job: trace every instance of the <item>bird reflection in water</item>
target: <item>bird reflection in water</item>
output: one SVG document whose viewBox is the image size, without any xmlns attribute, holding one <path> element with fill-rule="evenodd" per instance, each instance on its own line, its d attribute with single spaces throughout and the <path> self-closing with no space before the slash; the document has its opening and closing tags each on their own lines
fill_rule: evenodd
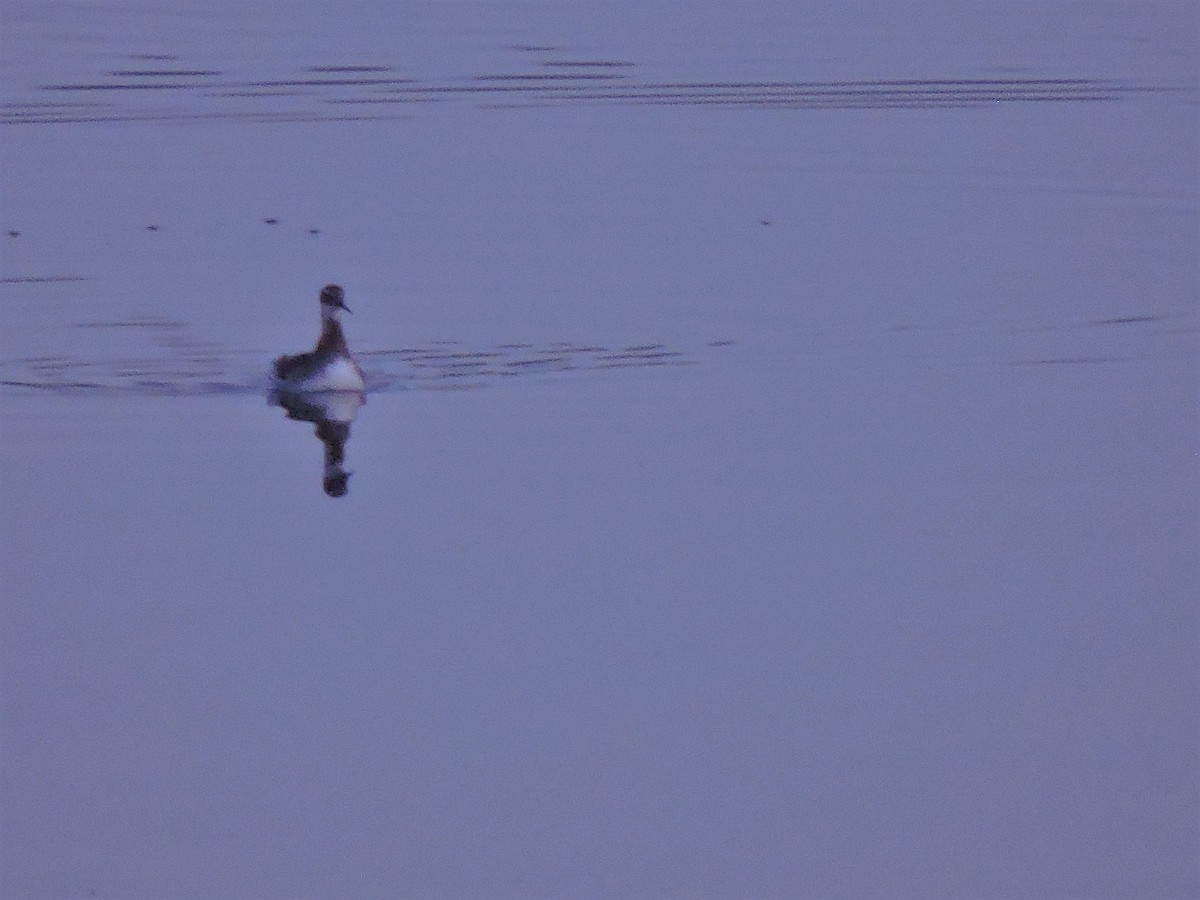
<svg viewBox="0 0 1200 900">
<path fill-rule="evenodd" d="M 344 468 L 344 447 L 350 436 L 350 426 L 358 410 L 365 401 L 363 392 L 347 391 L 313 393 L 295 392 L 277 389 L 270 394 L 270 402 L 284 408 L 289 419 L 315 423 L 315 433 L 324 446 L 323 488 L 330 497 L 343 497 L 348 491 L 348 481 L 351 473 Z"/>
</svg>

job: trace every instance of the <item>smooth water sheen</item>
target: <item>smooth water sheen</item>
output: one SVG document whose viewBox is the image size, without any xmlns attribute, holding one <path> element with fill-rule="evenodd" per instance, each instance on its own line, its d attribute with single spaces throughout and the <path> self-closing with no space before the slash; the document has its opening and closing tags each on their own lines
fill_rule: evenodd
<svg viewBox="0 0 1200 900">
<path fill-rule="evenodd" d="M 7 897 L 1183 897 L 1199 893 L 1200 535 L 1197 6 L 1193 3 L 943 2 L 321 2 L 5 2 L 0 10 L 0 895 Z M 367 401 L 272 394 L 271 360 L 313 346 L 320 285 L 346 286 L 346 336 L 367 377 Z"/>
</svg>

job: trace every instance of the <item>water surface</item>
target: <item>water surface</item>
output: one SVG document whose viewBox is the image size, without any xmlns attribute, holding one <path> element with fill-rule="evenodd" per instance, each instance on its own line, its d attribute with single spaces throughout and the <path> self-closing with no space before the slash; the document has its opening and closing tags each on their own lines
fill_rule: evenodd
<svg viewBox="0 0 1200 900">
<path fill-rule="evenodd" d="M 311 896 L 1186 896 L 1198 892 L 1198 700 L 1197 246 L 1196 11 L 1193 4 L 941 3 L 594 5 L 578 3 L 43 3 L 9 1 L 0 27 L 2 532 L 0 892 L 12 897 Z M 312 345 L 320 285 L 344 284 L 369 394 L 333 431 L 310 410 L 272 405 L 265 374 L 273 356 Z M 333 451 L 348 489 L 327 491 Z"/>
</svg>

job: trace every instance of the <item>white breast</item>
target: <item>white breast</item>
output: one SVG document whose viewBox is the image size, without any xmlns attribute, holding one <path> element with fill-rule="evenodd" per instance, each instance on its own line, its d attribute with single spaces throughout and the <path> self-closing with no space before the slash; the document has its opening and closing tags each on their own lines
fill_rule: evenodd
<svg viewBox="0 0 1200 900">
<path fill-rule="evenodd" d="M 364 390 L 364 384 L 361 372 L 352 360 L 343 357 L 331 360 L 299 384 L 299 389 L 306 391 L 353 391 L 360 392 Z"/>
</svg>

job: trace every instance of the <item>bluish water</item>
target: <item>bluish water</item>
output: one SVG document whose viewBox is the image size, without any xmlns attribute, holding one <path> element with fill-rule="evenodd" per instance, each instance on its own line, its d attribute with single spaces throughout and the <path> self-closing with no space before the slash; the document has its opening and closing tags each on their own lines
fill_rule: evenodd
<svg viewBox="0 0 1200 900">
<path fill-rule="evenodd" d="M 0 616 L 0 893 L 10 897 L 477 896 L 1187 896 L 1197 893 L 1200 474 L 1197 470 L 1197 97 L 1194 5 L 1025 3 L 604 5 L 565 3 L 8 3 L 1 27 L 0 546 L 4 588 Z M 330 411 L 274 405 L 266 376 L 272 357 L 312 346 L 321 284 L 347 287 L 347 333 L 368 377 L 366 404 Z"/>
</svg>

